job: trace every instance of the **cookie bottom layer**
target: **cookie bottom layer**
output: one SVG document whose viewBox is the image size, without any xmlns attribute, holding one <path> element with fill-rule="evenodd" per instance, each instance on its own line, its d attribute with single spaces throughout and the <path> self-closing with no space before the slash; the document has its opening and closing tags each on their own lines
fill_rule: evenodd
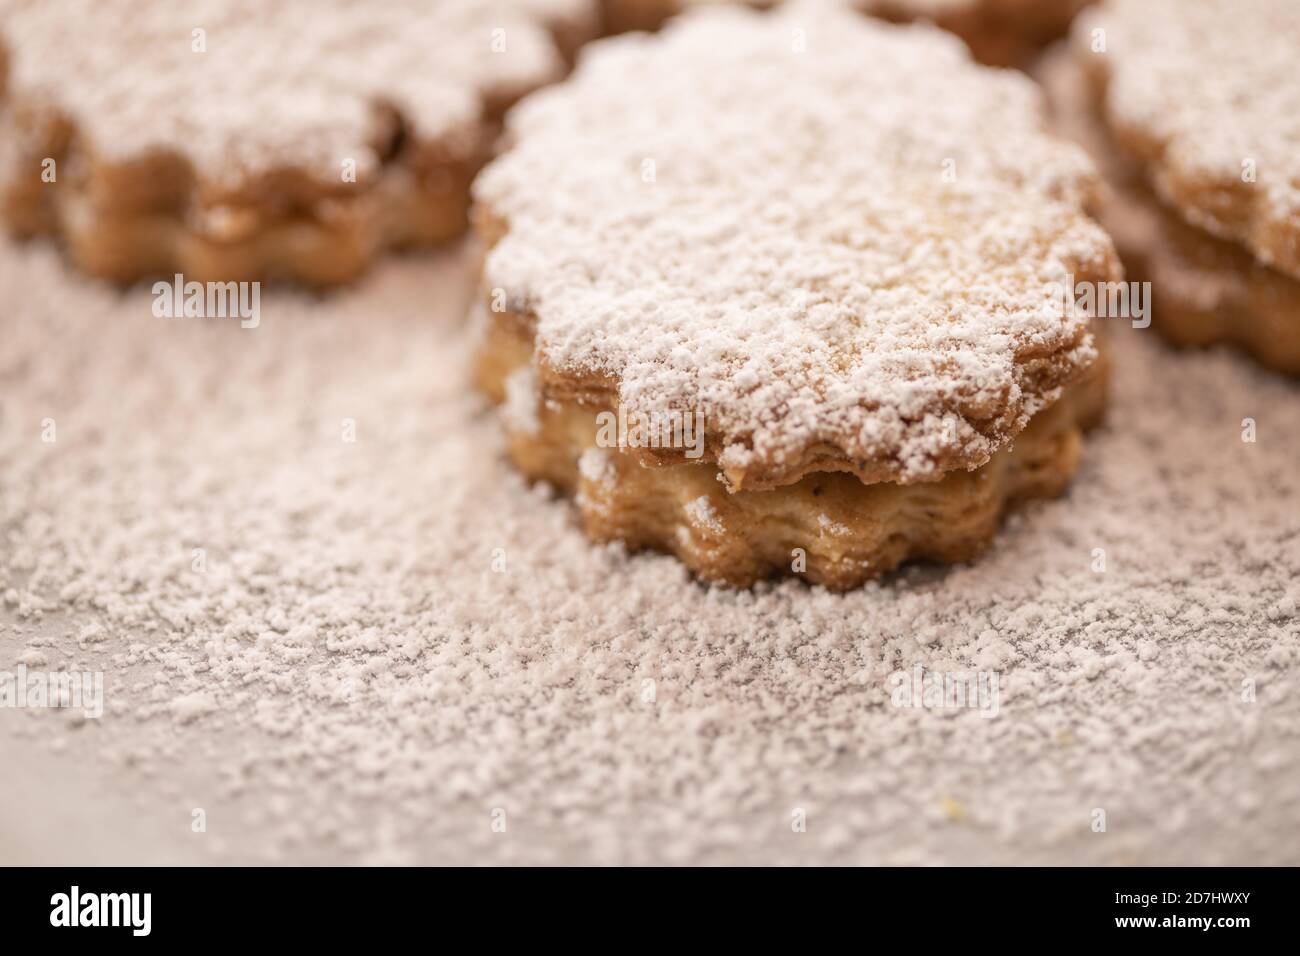
<svg viewBox="0 0 1300 956">
<path fill-rule="evenodd" d="M 250 281 L 277 277 L 316 286 L 338 285 L 358 277 L 383 250 L 443 242 L 461 235 L 468 227 L 469 185 L 483 158 L 456 158 L 420 163 L 394 161 L 383 165 L 372 182 L 339 188 L 326 195 L 304 178 L 285 174 L 268 191 L 279 195 L 274 204 L 259 196 L 196 208 L 191 204 L 192 179 L 181 160 L 166 157 L 66 174 L 53 184 L 41 181 L 41 155 L 60 156 L 57 140 L 14 162 L 8 182 L 0 184 L 0 218 L 15 237 L 55 236 L 62 241 L 75 266 L 92 275 L 120 283 L 178 273 L 193 281 Z"/>
<path fill-rule="evenodd" d="M 1300 376 L 1300 281 L 1261 263 L 1242 245 L 1215 237 L 1194 226 L 1162 202 L 1107 129 L 1099 111 L 1098 97 L 1086 74 L 1067 50 L 1055 50 L 1045 59 L 1039 70 L 1058 131 L 1084 145 L 1102 170 L 1107 186 L 1092 212 L 1113 239 L 1129 280 L 1151 282 L 1151 324 L 1164 339 L 1178 347 L 1232 346 L 1244 352 L 1266 367 Z"/>
<path fill-rule="evenodd" d="M 530 479 L 547 481 L 574 498 L 588 536 L 599 542 L 619 541 L 634 549 L 647 548 L 672 553 L 702 579 L 744 587 L 769 576 L 793 574 L 837 590 L 849 589 L 887 573 L 909 558 L 956 562 L 972 559 L 989 546 L 1005 513 L 1025 501 L 1060 495 L 1077 468 L 1084 430 L 1102 419 L 1105 401 L 1105 365 L 1100 361 L 1079 381 L 1067 387 L 1060 400 L 1033 418 L 1014 443 L 977 470 L 949 472 L 939 481 L 906 485 L 890 483 L 865 484 L 847 473 L 815 473 L 775 490 L 726 492 L 712 463 L 647 466 L 629 451 L 599 446 L 599 408 L 541 402 L 533 385 L 531 343 L 498 328 L 490 332 L 478 359 L 477 383 L 490 397 L 506 403 L 504 418 L 508 453 L 515 466 Z"/>
</svg>

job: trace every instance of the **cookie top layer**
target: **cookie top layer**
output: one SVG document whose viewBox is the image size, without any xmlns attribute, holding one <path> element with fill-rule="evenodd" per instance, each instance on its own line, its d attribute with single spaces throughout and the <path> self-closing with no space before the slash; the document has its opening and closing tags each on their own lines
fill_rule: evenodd
<svg viewBox="0 0 1300 956">
<path fill-rule="evenodd" d="M 1106 81 L 1105 116 L 1116 138 L 1144 161 L 1159 195 L 1193 224 L 1246 246 L 1259 260 L 1300 278 L 1300 55 L 1300 3 L 1288 0 L 1110 0 L 1077 23 L 1073 42 L 1079 58 Z M 1093 51 L 1103 37 L 1105 50 Z"/>
<path fill-rule="evenodd" d="M 546 394 L 598 396 L 645 415 L 686 410 L 703 412 L 708 448 L 733 487 L 761 487 L 792 482 L 810 470 L 848 470 L 867 481 L 924 479 L 985 462 L 1096 357 L 1085 319 L 1051 310 L 1043 289 L 1067 276 L 1112 276 L 1117 269 L 1110 241 L 1081 211 L 1096 182 L 1083 152 L 1045 133 L 1041 95 L 1026 77 L 973 65 L 959 40 L 930 27 L 896 27 L 821 7 L 792 7 L 768 16 L 731 8 L 686 15 L 657 36 L 629 35 L 591 45 L 571 80 L 527 99 L 509 118 L 510 149 L 475 184 L 481 214 L 506 230 L 486 259 L 486 284 L 505 291 L 512 311 L 531 321 Z"/>
<path fill-rule="evenodd" d="M 0 38 L 9 50 L 8 96 L 28 108 L 40 104 L 71 119 L 94 156 L 108 161 L 129 160 L 156 149 L 188 156 L 204 179 L 228 182 L 291 165 L 337 178 L 340 161 L 353 158 L 362 174 L 375 165 L 375 104 L 396 106 L 415 135 L 428 140 L 470 135 L 480 122 L 485 100 L 516 96 L 562 74 L 563 64 L 548 27 L 593 15 L 590 0 L 280 0 L 175 0 L 147 5 L 131 0 L 0 0 Z"/>
</svg>

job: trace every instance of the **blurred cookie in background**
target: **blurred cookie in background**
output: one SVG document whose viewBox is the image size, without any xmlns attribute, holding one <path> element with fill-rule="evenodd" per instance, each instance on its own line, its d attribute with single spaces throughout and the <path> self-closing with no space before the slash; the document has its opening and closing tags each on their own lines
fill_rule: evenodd
<svg viewBox="0 0 1300 956">
<path fill-rule="evenodd" d="M 487 157 L 503 111 L 520 96 L 565 74 L 576 48 L 599 30 L 594 0 L 395 0 L 381 4 L 344 0 L 287 0 L 270 5 L 242 0 L 186 0 L 145 6 L 128 0 L 0 0 L 0 94 L 0 217 L 13 236 L 57 236 L 76 265 L 90 274 L 121 282 L 178 272 L 197 281 L 285 278 L 323 287 L 353 279 L 387 248 L 437 243 L 465 231 L 469 183 Z"/>
<path fill-rule="evenodd" d="M 1296 69 L 1296 51 L 1300 49 L 1300 6 L 1289 0 L 1109 0 L 1078 21 L 1070 42 L 1046 56 L 1037 73 L 1048 94 L 1058 129 L 1086 146 L 1104 173 L 1106 184 L 1093 211 L 1115 240 L 1130 279 L 1151 283 L 1152 324 L 1171 344 L 1193 347 L 1226 344 L 1246 352 L 1266 367 L 1300 375 L 1300 73 Z"/>
</svg>

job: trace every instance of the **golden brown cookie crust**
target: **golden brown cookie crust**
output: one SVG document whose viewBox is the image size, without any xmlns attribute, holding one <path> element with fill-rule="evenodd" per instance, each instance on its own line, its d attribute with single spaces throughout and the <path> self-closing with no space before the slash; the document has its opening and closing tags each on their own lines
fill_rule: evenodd
<svg viewBox="0 0 1300 956">
<path fill-rule="evenodd" d="M 978 469 L 952 471 L 936 482 L 907 485 L 888 483 L 865 484 L 850 474 L 814 472 L 776 490 L 727 492 L 715 467 L 707 463 L 650 464 L 630 449 L 597 447 L 599 408 L 577 402 L 542 401 L 533 395 L 523 414 L 505 415 L 508 453 L 514 465 L 530 479 L 546 481 L 574 498 L 585 528 L 593 540 L 673 553 L 704 580 L 744 587 L 769 576 L 793 574 L 836 590 L 852 589 L 914 558 L 954 563 L 973 559 L 989 546 L 1005 513 L 1031 500 L 1058 496 L 1067 486 L 1080 458 L 1083 431 L 1101 420 L 1105 401 L 1106 364 L 1098 361 L 1083 378 L 1068 387 L 1060 401 L 1036 416 L 1014 442 Z M 506 401 L 514 376 L 531 377 L 532 348 L 527 333 L 518 326 L 492 322 L 480 348 L 475 378 L 480 388 L 496 401 Z"/>
</svg>

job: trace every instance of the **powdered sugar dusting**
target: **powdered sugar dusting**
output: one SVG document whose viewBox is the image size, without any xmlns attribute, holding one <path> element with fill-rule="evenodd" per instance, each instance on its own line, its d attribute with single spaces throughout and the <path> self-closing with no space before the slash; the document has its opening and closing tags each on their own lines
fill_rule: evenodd
<svg viewBox="0 0 1300 956">
<path fill-rule="evenodd" d="M 688 518 L 693 525 L 720 534 L 726 530 L 720 516 L 707 496 L 700 496 L 686 503 L 684 510 Z"/>
<path fill-rule="evenodd" d="M 852 529 L 845 525 L 835 521 L 825 514 L 818 515 L 818 525 L 823 534 L 835 536 L 848 536 L 852 534 Z"/>
<path fill-rule="evenodd" d="M 590 482 L 598 484 L 609 484 L 615 479 L 615 472 L 607 450 L 603 448 L 593 447 L 585 450 L 579 458 L 578 467 L 581 477 Z"/>
<path fill-rule="evenodd" d="M 1077 23 L 1075 37 L 1080 56 L 1110 75 L 1105 107 L 1111 119 L 1153 141 L 1153 183 L 1162 196 L 1194 223 L 1222 237 L 1243 242 L 1259 259 L 1300 278 L 1300 73 L 1295 69 L 1300 42 L 1300 5 L 1291 0 L 1110 0 Z M 1105 31 L 1106 52 L 1093 52 L 1095 30 Z"/>
<path fill-rule="evenodd" d="M 381 4 L 354 0 L 177 0 L 143 5 L 132 0 L 0 0 L 0 33 L 10 49 L 9 97 L 46 103 L 72 117 L 89 141 L 93 155 L 109 160 L 130 160 L 154 149 L 173 150 L 192 159 L 205 181 L 225 182 L 291 165 L 337 180 L 341 161 L 352 158 L 362 174 L 375 163 L 373 112 L 377 103 L 394 104 L 407 119 L 415 135 L 428 139 L 469 135 L 480 121 L 485 97 L 516 95 L 559 75 L 563 65 L 546 26 L 590 15 L 589 0 L 387 0 Z"/>
<path fill-rule="evenodd" d="M 727 9 L 684 15 L 658 36 L 628 35 L 591 45 L 571 81 L 531 98 L 510 116 L 512 149 L 479 177 L 475 197 L 508 222 L 509 232 L 488 256 L 486 281 L 538 320 L 538 348 L 554 369 L 616 376 L 620 402 L 648 413 L 685 408 L 702 410 L 724 467 L 742 469 L 760 460 L 780 461 L 822 443 L 854 459 L 885 463 L 890 475 L 905 480 L 929 476 L 942 455 L 979 465 L 1058 393 L 1030 385 L 1024 369 L 1031 356 L 1059 361 L 1066 376 L 1090 364 L 1095 354 L 1079 319 L 1053 316 L 1042 290 L 1068 273 L 1109 269 L 1114 256 L 1106 236 L 1080 212 L 1093 175 L 1082 152 L 1043 134 L 1039 93 L 1025 77 L 974 66 L 959 41 L 930 27 L 893 27 L 817 3 L 766 15 Z"/>
<path fill-rule="evenodd" d="M 1300 432 L 1300 391 L 1225 354 L 1171 354 L 1146 333 L 1116 327 L 1111 424 L 1092 435 L 1070 495 L 1012 518 L 990 553 L 970 567 L 922 568 L 839 597 L 793 581 L 743 592 L 701 587 L 671 558 L 590 545 L 567 503 L 523 484 L 504 461 L 497 422 L 467 384 L 471 346 L 453 318 L 471 297 L 470 261 L 389 261 L 355 289 L 327 299 L 266 288 L 260 328 L 152 316 L 147 288 L 119 293 L 71 275 L 50 248 L 0 248 L 0 670 L 14 671 L 21 654 L 52 668 L 105 670 L 105 717 L 75 727 L 52 712 L 0 709 L 0 758 L 12 773 L 0 790 L 6 861 L 83 860 L 116 846 L 111 862 L 905 862 L 1292 863 L 1296 859 L 1300 522 L 1294 436 Z M 924 669 L 990 669 L 1000 674 L 1000 715 L 893 707 L 890 676 Z M 190 831 L 194 807 L 208 810 L 207 833 Z M 22 792 L 34 794 L 26 815 L 7 812 Z M 1255 443 L 1240 440 L 1244 417 L 1258 423 Z M 49 839 L 29 841 L 58 806 Z M 1094 810 L 1106 811 L 1107 832 L 1093 832 Z M 342 418 L 355 421 L 355 442 L 343 441 Z M 56 441 L 42 442 L 43 420 L 55 422 Z"/>
<path fill-rule="evenodd" d="M 505 401 L 503 407 L 503 415 L 508 426 L 512 429 L 528 435 L 536 434 L 541 426 L 537 404 L 537 388 L 535 368 L 530 364 L 522 366 L 510 374 L 504 382 L 505 392 Z"/>
</svg>

